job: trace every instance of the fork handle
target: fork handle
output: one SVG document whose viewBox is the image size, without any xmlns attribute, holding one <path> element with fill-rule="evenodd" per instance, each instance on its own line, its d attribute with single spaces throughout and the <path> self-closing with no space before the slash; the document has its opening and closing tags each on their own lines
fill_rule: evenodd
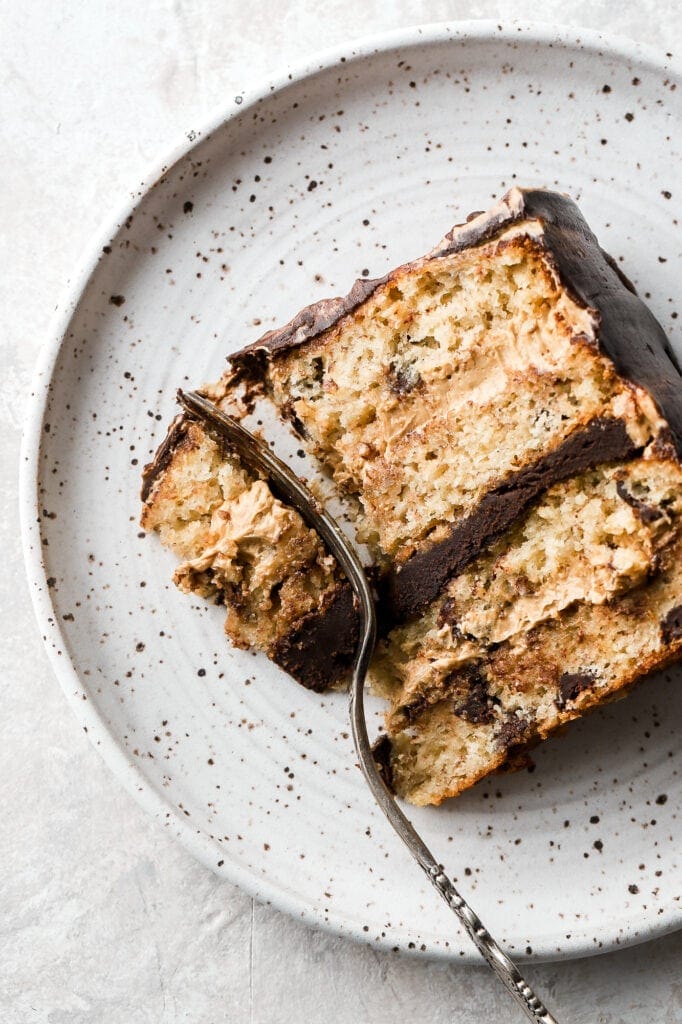
<svg viewBox="0 0 682 1024">
<path fill-rule="evenodd" d="M 485 927 L 478 916 L 461 895 L 406 816 L 374 767 L 373 758 L 371 765 L 361 755 L 360 766 L 379 806 L 398 835 L 446 903 L 454 913 L 489 966 L 524 1012 L 527 1018 L 535 1024 L 558 1024 L 557 1019 L 547 1009 L 510 958 L 500 947 Z M 364 713 L 353 698 L 351 704 L 354 725 L 359 727 L 357 738 L 360 748 L 365 747 Z"/>
<path fill-rule="evenodd" d="M 369 745 L 362 703 L 362 692 L 355 688 L 351 696 L 351 717 L 354 736 L 360 756 L 360 767 L 376 801 L 391 825 L 441 896 L 454 913 L 489 966 L 530 1020 L 536 1024 L 558 1024 L 557 1019 L 550 1013 L 511 959 L 500 947 L 485 927 L 478 916 L 459 892 L 404 813 L 376 769 Z"/>
<path fill-rule="evenodd" d="M 453 911 L 490 967 L 522 1009 L 528 1019 L 536 1024 L 558 1024 L 557 1020 L 546 1008 L 509 957 L 499 946 L 484 926 L 478 916 L 459 893 L 442 868 L 429 854 L 431 864 L 427 866 L 418 856 L 417 859 L 434 886 L 448 905 Z"/>
</svg>

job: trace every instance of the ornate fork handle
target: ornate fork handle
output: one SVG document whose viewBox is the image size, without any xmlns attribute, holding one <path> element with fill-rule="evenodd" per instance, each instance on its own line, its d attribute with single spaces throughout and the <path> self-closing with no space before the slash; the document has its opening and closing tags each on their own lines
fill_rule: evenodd
<svg viewBox="0 0 682 1024">
<path fill-rule="evenodd" d="M 523 977 L 514 963 L 499 946 L 482 923 L 478 916 L 459 893 L 441 867 L 435 864 L 427 872 L 434 886 L 455 913 L 483 957 L 499 979 L 522 1008 L 530 1020 L 544 1024 L 557 1024 L 556 1019 L 547 1009 Z"/>
<path fill-rule="evenodd" d="M 365 667 L 360 678 L 354 674 L 351 696 L 351 716 L 354 738 L 361 768 L 374 797 L 394 829 L 441 896 L 454 913 L 491 969 L 525 1013 L 526 1017 L 536 1024 L 558 1024 L 557 1020 L 547 1009 L 524 978 L 518 968 L 492 937 L 478 916 L 461 895 L 398 805 L 376 769 L 367 733 L 363 702 Z"/>
<path fill-rule="evenodd" d="M 447 904 L 453 911 L 492 970 L 524 1011 L 528 1019 L 536 1024 L 559 1024 L 524 979 L 516 966 L 495 941 L 472 909 L 460 894 L 398 805 L 376 768 L 368 735 L 363 703 L 365 678 L 376 641 L 376 616 L 373 598 L 358 556 L 334 519 L 317 501 L 300 479 L 267 447 L 238 422 L 217 409 L 215 405 L 196 392 L 184 393 L 179 391 L 178 398 L 188 413 L 216 432 L 249 468 L 266 477 L 274 494 L 295 507 L 305 521 L 318 532 L 345 572 L 359 604 L 361 622 L 360 637 L 355 657 L 349 706 L 354 743 L 362 772 L 378 804 L 390 823 Z"/>
</svg>

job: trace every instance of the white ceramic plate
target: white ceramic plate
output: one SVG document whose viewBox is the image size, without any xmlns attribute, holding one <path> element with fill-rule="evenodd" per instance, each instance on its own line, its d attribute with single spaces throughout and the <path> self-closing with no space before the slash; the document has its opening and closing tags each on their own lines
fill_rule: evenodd
<svg viewBox="0 0 682 1024">
<path fill-rule="evenodd" d="M 653 54 L 587 33 L 476 22 L 411 30 L 329 54 L 235 102 L 205 132 L 191 134 L 109 228 L 71 288 L 39 370 L 23 461 L 24 542 L 36 609 L 58 677 L 88 734 L 121 780 L 159 821 L 210 868 L 295 916 L 384 947 L 473 960 L 468 942 L 372 805 L 354 761 L 343 695 L 317 696 L 300 688 L 261 657 L 230 649 L 222 637 L 222 612 L 181 595 L 170 582 L 174 559 L 137 527 L 140 473 L 174 412 L 174 390 L 219 376 L 226 353 L 290 318 L 305 302 L 346 291 L 356 276 L 378 274 L 427 250 L 453 224 L 515 184 L 552 186 L 574 195 L 607 249 L 621 260 L 682 353 L 677 302 L 680 259 L 680 76 Z M 446 807 L 415 812 L 414 820 L 496 936 L 515 956 L 572 957 L 650 937 L 680 926 L 680 779 L 676 757 L 682 708 L 680 675 L 649 682 L 625 703 L 596 714 L 538 752 L 536 773 L 493 778 Z"/>
</svg>

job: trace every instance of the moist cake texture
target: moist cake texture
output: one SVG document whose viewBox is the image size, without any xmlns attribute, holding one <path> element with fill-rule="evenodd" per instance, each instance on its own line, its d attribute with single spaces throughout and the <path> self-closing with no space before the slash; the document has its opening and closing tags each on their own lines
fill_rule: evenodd
<svg viewBox="0 0 682 1024">
<path fill-rule="evenodd" d="M 327 553 L 318 535 L 305 524 L 296 510 L 284 505 L 273 496 L 266 482 L 256 478 L 202 425 L 183 416 L 174 422 L 153 466 L 153 473 L 146 472 L 143 488 L 144 505 L 141 522 L 146 530 L 157 530 L 163 543 L 182 560 L 172 577 L 180 590 L 217 601 L 226 607 L 225 631 L 236 647 L 261 649 L 310 689 L 325 689 L 344 677 L 352 660 L 357 633 L 351 590 L 332 556 Z M 322 674 L 309 652 L 320 646 L 330 651 Z"/>
<path fill-rule="evenodd" d="M 492 210 L 452 229 L 431 253 L 375 281 L 359 281 L 345 299 L 326 300 L 302 311 L 290 324 L 231 356 L 223 378 L 203 392 L 231 415 L 243 415 L 258 397 L 270 400 L 353 509 L 356 537 L 371 553 L 382 634 L 371 669 L 371 685 L 389 701 L 385 735 L 376 751 L 386 778 L 399 794 L 416 803 L 440 803 L 495 769 L 523 762 L 523 751 L 583 712 L 622 694 L 642 675 L 679 657 L 682 640 L 681 504 L 682 500 L 680 371 L 660 326 L 588 228 L 572 201 L 553 192 L 513 189 Z M 185 417 L 176 422 L 145 474 L 143 522 L 183 559 L 174 577 L 179 588 L 221 601 L 227 608 L 226 631 L 235 644 L 260 648 L 305 685 L 318 690 L 344 679 L 357 636 L 357 614 L 348 584 L 316 535 L 197 422 Z"/>
</svg>

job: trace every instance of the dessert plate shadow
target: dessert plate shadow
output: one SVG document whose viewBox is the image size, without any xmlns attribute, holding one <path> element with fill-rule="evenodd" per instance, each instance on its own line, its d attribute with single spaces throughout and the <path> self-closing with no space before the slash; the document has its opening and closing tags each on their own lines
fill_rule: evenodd
<svg viewBox="0 0 682 1024">
<path fill-rule="evenodd" d="M 69 288 L 38 369 L 22 460 L 23 539 L 35 608 L 55 671 L 84 729 L 125 786 L 162 825 L 212 870 L 298 918 L 381 947 L 474 962 L 476 954 L 376 810 L 354 761 L 344 694 L 316 695 L 300 688 L 262 657 L 231 649 L 222 636 L 222 611 L 180 594 L 170 582 L 175 560 L 137 526 L 140 475 L 175 412 L 174 390 L 218 378 L 226 354 L 290 318 L 304 303 L 347 291 L 354 277 L 375 276 L 428 250 L 450 226 L 515 184 L 567 190 L 648 302 L 682 356 L 677 302 L 682 206 L 671 170 L 680 164 L 681 77 L 664 59 L 625 41 L 551 27 L 474 22 L 409 29 L 329 53 L 233 102 L 202 132 L 191 132 L 110 223 Z M 414 810 L 415 824 L 502 944 L 516 957 L 547 959 L 580 956 L 653 937 L 680 927 L 680 779 L 678 755 L 682 694 L 678 670 L 644 683 L 626 702 L 600 711 L 537 751 L 535 772 L 490 779 L 442 809 Z"/>
</svg>

